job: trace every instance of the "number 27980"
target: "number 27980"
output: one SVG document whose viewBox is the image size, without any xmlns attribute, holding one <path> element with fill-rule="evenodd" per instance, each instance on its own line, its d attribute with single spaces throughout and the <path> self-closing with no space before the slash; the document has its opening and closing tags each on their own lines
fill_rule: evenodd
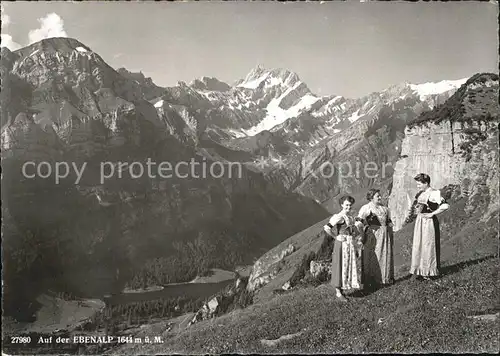
<svg viewBox="0 0 500 356">
<path fill-rule="evenodd" d="M 11 343 L 21 344 L 22 343 L 30 343 L 31 341 L 31 337 L 29 336 L 14 336 L 12 337 L 11 338 Z"/>
</svg>

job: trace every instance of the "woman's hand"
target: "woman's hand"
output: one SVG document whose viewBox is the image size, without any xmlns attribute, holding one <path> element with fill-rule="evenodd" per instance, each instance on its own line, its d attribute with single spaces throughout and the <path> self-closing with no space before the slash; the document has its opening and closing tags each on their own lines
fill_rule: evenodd
<svg viewBox="0 0 500 356">
<path fill-rule="evenodd" d="M 356 230 L 356 235 L 362 234 L 364 233 L 364 229 L 365 227 L 363 223 L 359 221 L 356 221 L 355 223 L 355 227 L 357 231 Z"/>
<path fill-rule="evenodd" d="M 421 213 L 422 217 L 429 219 L 433 217 L 434 215 L 434 213 L 422 213 L 422 215 Z"/>
<path fill-rule="evenodd" d="M 334 238 L 338 241 L 341 242 L 345 242 L 347 240 L 345 235 L 338 235 Z"/>
</svg>

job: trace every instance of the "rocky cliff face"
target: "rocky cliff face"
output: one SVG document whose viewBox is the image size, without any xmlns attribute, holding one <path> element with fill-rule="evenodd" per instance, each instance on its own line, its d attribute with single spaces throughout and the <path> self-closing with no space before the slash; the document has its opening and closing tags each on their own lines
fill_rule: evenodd
<svg viewBox="0 0 500 356">
<path fill-rule="evenodd" d="M 405 137 L 402 144 L 401 157 L 396 163 L 392 191 L 389 201 L 389 206 L 394 217 L 395 229 L 401 228 L 410 203 L 417 192 L 413 178 L 417 174 L 422 172 L 431 176 L 431 185 L 439 189 L 450 184 L 460 185 L 462 192 L 468 196 L 471 209 L 474 205 L 474 196 L 481 190 L 486 190 L 491 198 L 491 211 L 498 205 L 498 168 L 495 163 L 498 159 L 498 151 L 494 149 L 498 136 L 499 110 L 497 102 L 498 92 L 498 78 L 494 75 L 475 75 L 448 101 L 426 116 L 428 120 L 417 120 L 405 129 Z"/>
<path fill-rule="evenodd" d="M 457 122 L 444 121 L 438 124 L 428 123 L 419 125 L 406 130 L 401 153 L 402 157 L 396 162 L 392 193 L 389 200 L 389 206 L 394 217 L 395 229 L 400 230 L 409 206 L 409 202 L 413 200 L 415 195 L 418 191 L 415 186 L 414 176 L 422 172 L 428 174 L 431 178 L 431 186 L 438 188 L 451 184 L 457 184 L 464 187 L 464 192 L 473 191 L 478 183 L 472 176 L 488 172 L 488 168 L 493 168 L 494 157 L 490 157 L 493 152 L 486 151 L 484 145 L 477 145 L 474 149 L 473 157 L 467 157 L 465 144 L 471 140 L 471 135 L 477 135 L 488 141 L 496 138 L 498 134 L 497 123 L 487 122 L 474 122 L 469 124 Z M 495 179 L 483 177 L 494 184 Z M 491 172 L 496 172 L 494 168 Z"/>
</svg>

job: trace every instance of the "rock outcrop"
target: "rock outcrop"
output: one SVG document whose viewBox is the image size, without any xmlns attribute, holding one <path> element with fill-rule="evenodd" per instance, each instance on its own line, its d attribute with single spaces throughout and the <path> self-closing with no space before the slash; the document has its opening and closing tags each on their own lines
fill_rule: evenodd
<svg viewBox="0 0 500 356">
<path fill-rule="evenodd" d="M 117 72 L 124 77 L 134 80 L 138 84 L 139 84 L 142 90 L 145 100 L 151 100 L 157 98 L 161 96 L 165 89 L 156 85 L 150 77 L 146 77 L 142 72 L 137 73 L 131 72 L 124 68 L 118 68 Z"/>
<path fill-rule="evenodd" d="M 295 248 L 293 244 L 289 244 L 288 246 L 283 249 L 279 249 L 274 253 L 269 253 L 259 259 L 253 266 L 252 272 L 249 279 L 247 287 L 248 291 L 252 292 L 261 287 L 269 283 L 279 272 L 284 258 L 288 256 L 294 252 Z"/>
<path fill-rule="evenodd" d="M 194 315 L 189 322 L 188 326 L 192 325 L 198 322 L 216 317 L 229 312 L 237 308 L 243 308 L 250 304 L 252 300 L 251 294 L 248 293 L 246 289 L 248 278 L 238 278 L 232 284 L 225 288 L 220 292 L 210 298 L 202 306 Z"/>
<path fill-rule="evenodd" d="M 312 277 L 319 279 L 323 279 L 325 280 L 329 279 L 330 276 L 331 278 L 331 261 L 311 261 L 310 265 L 310 269 L 309 271 Z"/>
</svg>

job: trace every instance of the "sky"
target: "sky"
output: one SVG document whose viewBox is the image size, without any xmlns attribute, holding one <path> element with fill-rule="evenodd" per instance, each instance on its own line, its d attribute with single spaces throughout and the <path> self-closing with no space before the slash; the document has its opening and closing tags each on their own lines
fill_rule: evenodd
<svg viewBox="0 0 500 356">
<path fill-rule="evenodd" d="M 421 83 L 465 78 L 479 72 L 498 72 L 498 4 L 474 2 L 431 3 L 329 2 L 319 3 L 301 2 L 75 2 L 2 2 L 2 45 L 14 49 L 31 44 L 44 38 L 61 36 L 75 38 L 92 49 L 114 68 L 124 67 L 132 71 L 141 71 L 159 86 L 173 86 L 179 81 L 189 82 L 203 76 L 215 77 L 230 84 L 244 77 L 259 64 L 267 68 L 285 68 L 296 72 L 315 94 L 359 97 L 401 82 Z"/>
</svg>

